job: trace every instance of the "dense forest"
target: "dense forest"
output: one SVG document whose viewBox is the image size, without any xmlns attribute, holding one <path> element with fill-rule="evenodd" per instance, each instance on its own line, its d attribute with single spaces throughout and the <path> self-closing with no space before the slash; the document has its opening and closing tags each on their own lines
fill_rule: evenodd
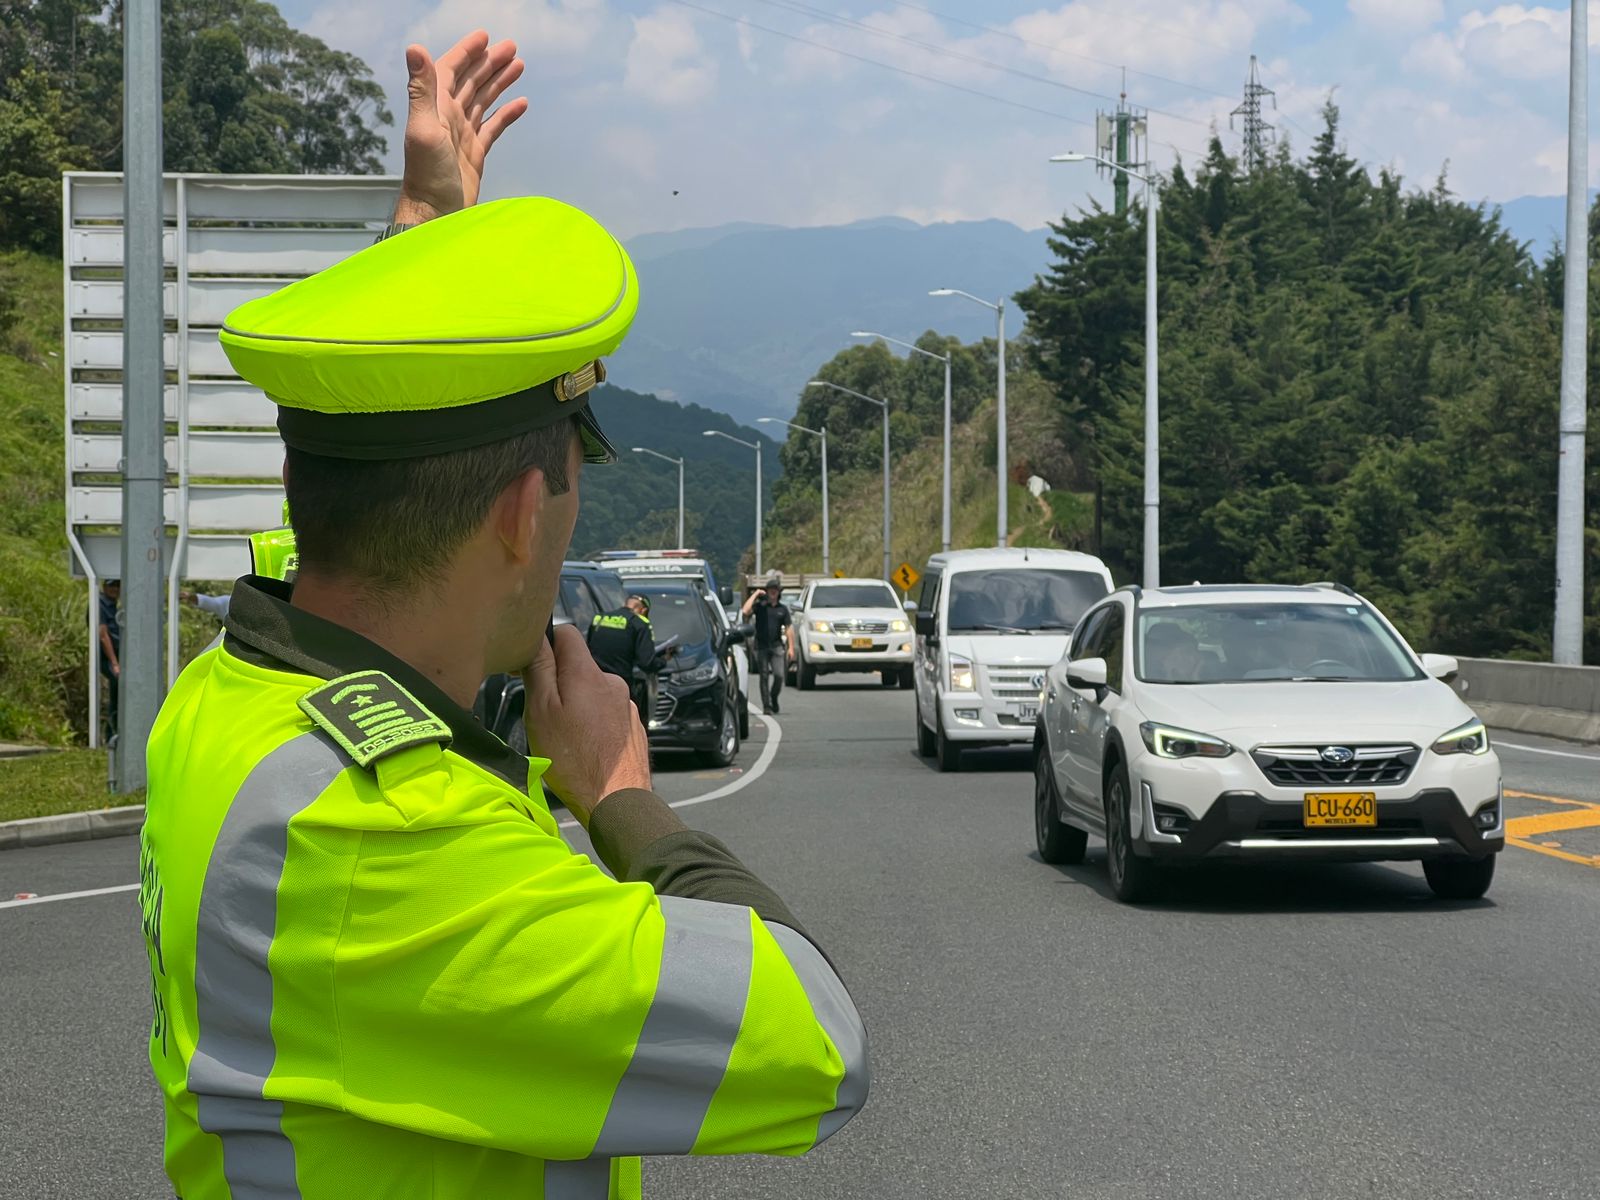
<svg viewBox="0 0 1600 1200">
<path fill-rule="evenodd" d="M 1549 657 L 1552 614 L 1562 253 L 1535 263 L 1489 210 L 1453 199 L 1444 176 L 1426 190 L 1409 189 L 1391 172 L 1371 176 L 1340 147 L 1337 109 L 1328 107 L 1323 131 L 1303 160 L 1282 147 L 1261 169 L 1246 173 L 1215 139 L 1205 161 L 1170 173 L 1158 217 L 1163 571 L 1166 581 L 1337 581 L 1349 583 L 1387 609 L 1416 643 L 1463 654 Z M 1099 547 L 1120 581 L 1137 580 L 1142 550 L 1144 212 L 1136 205 L 1124 217 L 1097 208 L 1052 224 L 1050 271 L 1016 300 L 1028 316 L 1010 387 L 1041 378 L 1056 400 L 1046 428 L 1010 432 L 1044 477 L 1099 496 Z M 855 348 L 822 367 L 824 376 L 893 400 L 899 445 L 937 431 L 940 364 Z M 826 418 L 847 463 L 876 453 L 877 408 L 811 392 L 801 399 L 802 418 Z M 1586 660 L 1600 659 L 1600 494 L 1594 438 L 1589 439 Z M 957 350 L 957 416 L 993 392 L 992 347 Z M 811 438 L 787 446 L 778 521 L 803 520 Z M 1590 392 L 1600 386 L 1591 334 Z"/>
</svg>

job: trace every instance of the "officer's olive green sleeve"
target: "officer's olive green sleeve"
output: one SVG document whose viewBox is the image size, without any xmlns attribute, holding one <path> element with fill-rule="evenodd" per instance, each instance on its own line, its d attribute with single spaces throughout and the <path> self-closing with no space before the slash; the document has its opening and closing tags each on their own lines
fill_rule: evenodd
<svg viewBox="0 0 1600 1200">
<path fill-rule="evenodd" d="M 763 918 L 805 933 L 782 899 L 753 873 L 715 837 L 687 828 L 672 810 L 653 792 L 632 788 L 609 796 L 593 811 L 589 832 L 598 855 L 619 880 L 648 882 L 658 894 L 748 906 Z"/>
</svg>

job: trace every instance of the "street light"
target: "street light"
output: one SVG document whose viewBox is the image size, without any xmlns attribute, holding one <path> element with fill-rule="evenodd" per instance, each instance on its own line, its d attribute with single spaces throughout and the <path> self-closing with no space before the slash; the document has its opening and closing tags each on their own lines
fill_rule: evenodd
<svg viewBox="0 0 1600 1200">
<path fill-rule="evenodd" d="M 740 445 L 754 450 L 756 455 L 756 496 L 755 519 L 755 573 L 758 577 L 763 574 L 762 561 L 762 529 L 763 519 L 761 459 L 762 451 L 759 441 L 749 442 L 718 430 L 705 430 L 702 435 L 721 437 Z"/>
<path fill-rule="evenodd" d="M 942 503 L 942 549 L 947 552 L 951 549 L 951 375 L 952 353 L 936 354 L 912 343 L 870 331 L 854 331 L 851 336 L 859 338 L 874 338 L 903 347 L 909 351 L 942 361 L 944 365 L 943 453 Z"/>
<path fill-rule="evenodd" d="M 891 571 L 891 515 L 890 492 L 889 425 L 889 409 L 887 401 L 877 399 L 828 381 L 813 380 L 808 383 L 808 387 L 826 387 L 878 406 L 882 409 L 883 531 L 883 578 L 888 581 Z"/>
<path fill-rule="evenodd" d="M 821 429 L 814 429 L 775 417 L 758 417 L 757 423 L 777 423 L 792 429 L 821 437 L 821 493 L 822 515 L 822 569 L 824 575 L 831 574 L 827 453 L 827 433 L 825 424 Z"/>
<path fill-rule="evenodd" d="M 1067 153 L 1052 157 L 1049 161 L 1068 163 L 1092 162 L 1140 181 L 1145 184 L 1147 235 L 1145 340 L 1144 567 L 1143 587 L 1159 587 L 1160 571 L 1159 509 L 1160 504 L 1159 463 L 1158 335 L 1157 316 L 1157 253 L 1156 222 L 1159 205 L 1159 193 L 1155 174 L 1143 175 L 1102 156 Z"/>
<path fill-rule="evenodd" d="M 1005 338 L 1004 301 L 990 302 L 958 289 L 940 288 L 929 291 L 930 296 L 959 296 L 994 310 L 997 316 L 997 445 L 998 485 L 997 545 L 1003 547 L 1008 544 L 1008 499 Z"/>
<path fill-rule="evenodd" d="M 674 458 L 645 447 L 632 447 L 633 452 L 649 455 L 676 465 L 678 469 L 678 549 L 685 549 L 684 458 Z"/>
</svg>

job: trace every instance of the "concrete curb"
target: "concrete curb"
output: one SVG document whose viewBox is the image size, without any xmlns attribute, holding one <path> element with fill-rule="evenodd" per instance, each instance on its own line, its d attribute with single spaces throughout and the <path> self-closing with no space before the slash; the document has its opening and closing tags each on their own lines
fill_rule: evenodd
<svg viewBox="0 0 1600 1200">
<path fill-rule="evenodd" d="M 142 826 L 145 810 L 143 804 L 109 809 L 32 818 L 0 823 L 0 851 L 137 834 Z"/>
<path fill-rule="evenodd" d="M 1576 743 L 1591 744 L 1600 743 L 1600 714 L 1498 701 L 1476 700 L 1464 697 L 1482 720 L 1493 728 L 1555 738 Z"/>
</svg>

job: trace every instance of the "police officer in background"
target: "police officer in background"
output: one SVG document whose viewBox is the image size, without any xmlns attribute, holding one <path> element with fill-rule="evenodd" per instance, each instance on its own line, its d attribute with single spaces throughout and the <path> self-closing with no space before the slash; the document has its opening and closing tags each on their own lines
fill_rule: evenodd
<svg viewBox="0 0 1600 1200">
<path fill-rule="evenodd" d="M 752 593 L 742 606 L 742 612 L 754 621 L 755 651 L 762 695 L 763 713 L 779 713 L 778 698 L 784 683 L 787 667 L 788 643 L 787 631 L 791 625 L 790 611 L 780 600 L 782 585 L 781 578 L 773 575 L 762 590 Z"/>
<path fill-rule="evenodd" d="M 546 632 L 577 511 L 581 467 L 615 458 L 588 405 L 602 356 L 619 346 L 637 307 L 636 278 L 623 247 L 587 215 L 548 199 L 520 199 L 473 207 L 486 151 L 526 104 L 493 104 L 523 70 L 513 45 L 475 32 L 435 62 L 411 46 L 405 177 L 394 237 L 230 313 L 221 338 L 236 371 L 277 401 L 299 569 L 294 583 L 250 575 L 235 584 L 225 637 L 184 669 L 152 731 L 139 898 L 151 973 L 149 1057 L 164 1099 L 166 1168 L 178 1195 L 410 1200 L 631 1200 L 641 1195 L 641 1154 L 801 1153 L 838 1130 L 866 1101 L 866 1034 L 843 983 L 781 899 L 716 840 L 688 829 L 651 789 L 647 741 L 621 683 L 599 670 L 573 627 Z M 485 674 L 523 672 L 531 759 L 512 752 L 468 711 Z M 563 800 L 612 874 L 567 847 L 543 799 L 543 781 Z"/>
<path fill-rule="evenodd" d="M 647 724 L 651 706 L 649 698 L 649 680 L 664 667 L 677 650 L 676 645 L 657 655 L 648 615 L 650 606 L 648 598 L 636 594 L 628 596 L 623 608 L 593 616 L 588 633 L 588 643 L 591 654 L 602 671 L 623 679 L 628 685 L 642 723 Z"/>
</svg>

